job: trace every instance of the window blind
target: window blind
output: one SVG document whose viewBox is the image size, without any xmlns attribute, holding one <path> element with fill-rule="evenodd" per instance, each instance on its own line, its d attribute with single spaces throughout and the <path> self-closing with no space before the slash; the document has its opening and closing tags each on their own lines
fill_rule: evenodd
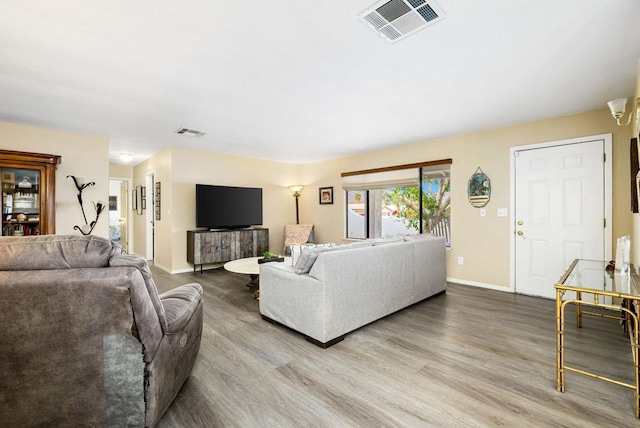
<svg viewBox="0 0 640 428">
<path fill-rule="evenodd" d="M 422 167 L 422 180 L 444 178 L 449 178 L 451 159 L 444 160 L 406 165 L 402 165 L 390 167 L 359 171 L 349 172 L 342 174 L 343 182 L 342 186 L 344 190 L 365 190 L 384 189 L 394 187 L 403 187 L 418 186 L 420 181 L 419 171 Z"/>
</svg>

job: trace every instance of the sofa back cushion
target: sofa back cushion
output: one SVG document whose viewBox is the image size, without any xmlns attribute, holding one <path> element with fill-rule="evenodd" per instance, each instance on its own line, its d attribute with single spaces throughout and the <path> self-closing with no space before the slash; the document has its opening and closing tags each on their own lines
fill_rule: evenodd
<svg viewBox="0 0 640 428">
<path fill-rule="evenodd" d="M 148 298 L 150 299 L 163 332 L 167 332 L 167 319 L 165 310 L 160 300 L 155 283 L 152 277 L 150 269 L 146 260 L 138 256 L 132 255 L 119 255 L 112 257 L 109 263 L 110 267 L 133 267 L 139 270 L 142 275 L 146 289 Z"/>
<path fill-rule="evenodd" d="M 337 245 L 334 243 L 320 244 L 308 243 L 306 244 L 298 244 L 290 245 L 290 249 L 292 261 L 292 266 L 296 266 L 297 262 L 299 259 L 304 249 L 308 249 L 322 247 L 333 247 Z"/>
<path fill-rule="evenodd" d="M 124 254 L 124 249 L 120 246 L 105 238 L 95 236 L 57 235 L 44 235 L 40 236 L 14 237 L 0 237 L 0 270 L 42 270 L 80 268 L 105 267 L 109 265 L 109 259 L 115 254 Z"/>
<path fill-rule="evenodd" d="M 0 427 L 72 426 L 93 427 L 122 426 L 144 426 L 144 386 L 145 378 L 142 346 L 131 331 L 135 322 L 130 301 L 130 290 L 136 282 L 143 283 L 140 274 L 132 268 L 85 268 L 73 269 L 22 271 L 0 271 L 0 385 Z"/>
</svg>

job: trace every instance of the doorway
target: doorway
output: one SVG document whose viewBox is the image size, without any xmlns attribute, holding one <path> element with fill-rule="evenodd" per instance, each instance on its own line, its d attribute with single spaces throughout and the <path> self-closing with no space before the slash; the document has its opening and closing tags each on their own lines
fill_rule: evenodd
<svg viewBox="0 0 640 428">
<path fill-rule="evenodd" d="M 537 145 L 512 148 L 511 166 L 512 178 L 512 257 L 512 282 L 514 291 L 518 293 L 555 299 L 555 290 L 553 286 L 575 258 L 586 258 L 598 260 L 609 260 L 611 256 L 611 220 L 612 216 L 611 195 L 612 188 L 611 151 L 611 134 L 551 142 Z"/>
<path fill-rule="evenodd" d="M 119 244 L 128 252 L 129 246 L 129 193 L 129 181 L 126 179 L 109 179 L 109 199 L 108 210 L 109 232 L 109 239 Z"/>
<path fill-rule="evenodd" d="M 155 229 L 154 206 L 155 202 L 154 197 L 154 174 L 151 173 L 145 176 L 146 196 L 146 250 L 147 260 L 151 261 L 155 259 Z"/>
</svg>

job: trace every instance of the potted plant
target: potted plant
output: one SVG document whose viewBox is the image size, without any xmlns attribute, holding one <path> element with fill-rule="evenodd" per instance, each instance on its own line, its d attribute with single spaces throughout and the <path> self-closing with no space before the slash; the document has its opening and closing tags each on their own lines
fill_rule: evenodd
<svg viewBox="0 0 640 428">
<path fill-rule="evenodd" d="M 266 250 L 263 254 L 263 258 L 258 260 L 259 265 L 260 264 L 270 262 L 279 262 L 284 261 L 284 257 L 282 257 L 279 255 L 273 254 Z"/>
</svg>

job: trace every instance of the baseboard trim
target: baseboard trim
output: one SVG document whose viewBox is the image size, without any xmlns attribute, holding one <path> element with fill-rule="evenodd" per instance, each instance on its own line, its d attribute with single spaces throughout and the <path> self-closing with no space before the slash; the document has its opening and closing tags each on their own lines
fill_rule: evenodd
<svg viewBox="0 0 640 428">
<path fill-rule="evenodd" d="M 185 268 L 170 270 L 164 268 L 160 266 L 157 266 L 171 274 L 194 273 L 200 274 L 200 269 L 198 266 L 194 272 L 194 268 Z M 224 264 L 213 264 L 209 265 L 203 266 L 202 272 L 221 268 Z"/>
<path fill-rule="evenodd" d="M 478 282 L 459 279 L 453 278 L 447 278 L 447 282 L 449 282 L 463 285 L 467 285 L 476 287 L 489 289 L 498 291 L 509 292 L 513 293 L 513 290 L 511 288 L 492 284 Z"/>
<path fill-rule="evenodd" d="M 178 269 L 172 270 L 168 273 L 172 274 L 191 273 L 193 273 L 193 269 L 191 268 L 184 268 L 182 269 Z"/>
<path fill-rule="evenodd" d="M 168 267 L 155 263 L 155 261 L 154 260 L 153 265 L 156 267 L 168 273 L 173 274 L 173 272 Z"/>
</svg>

